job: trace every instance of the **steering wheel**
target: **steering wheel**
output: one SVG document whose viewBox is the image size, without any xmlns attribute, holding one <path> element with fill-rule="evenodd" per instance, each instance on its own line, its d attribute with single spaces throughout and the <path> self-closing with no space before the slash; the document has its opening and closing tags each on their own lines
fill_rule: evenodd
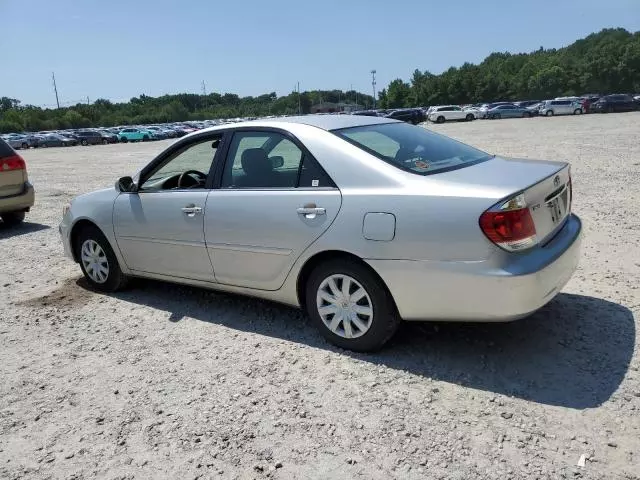
<svg viewBox="0 0 640 480">
<path fill-rule="evenodd" d="M 177 186 L 179 188 L 185 188 L 183 185 L 183 180 L 186 178 L 191 178 L 193 181 L 193 178 L 188 176 L 191 174 L 195 174 L 198 178 L 198 183 L 194 185 L 187 186 L 186 188 L 190 188 L 199 185 L 199 181 L 202 180 L 206 180 L 207 176 L 207 175 L 199 171 L 195 170 L 187 170 L 180 175 L 178 179 Z"/>
</svg>

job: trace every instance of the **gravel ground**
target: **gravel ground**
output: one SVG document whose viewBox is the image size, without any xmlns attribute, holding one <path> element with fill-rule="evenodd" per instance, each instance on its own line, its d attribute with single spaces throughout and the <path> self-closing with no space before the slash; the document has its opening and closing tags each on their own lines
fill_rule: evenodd
<svg viewBox="0 0 640 480">
<path fill-rule="evenodd" d="M 427 126 L 497 154 L 572 161 L 575 199 L 574 209 L 585 222 L 581 267 L 560 296 L 529 319 L 500 325 L 406 324 L 384 351 L 373 355 L 353 354 L 327 345 L 299 312 L 275 304 L 156 282 L 138 281 L 129 291 L 105 296 L 87 290 L 78 266 L 63 258 L 57 230 L 63 204 L 75 195 L 114 183 L 117 177 L 135 172 L 168 142 L 23 151 L 37 194 L 37 204 L 20 229 L 0 228 L 0 478 L 288 478 L 455 478 L 459 479 L 640 478 L 640 383 L 637 322 L 640 312 L 640 113 L 594 116 L 488 121 Z"/>
</svg>

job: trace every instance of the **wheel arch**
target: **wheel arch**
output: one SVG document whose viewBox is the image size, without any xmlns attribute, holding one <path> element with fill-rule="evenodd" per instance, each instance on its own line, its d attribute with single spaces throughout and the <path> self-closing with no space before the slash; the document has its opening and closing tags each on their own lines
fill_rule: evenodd
<svg viewBox="0 0 640 480">
<path fill-rule="evenodd" d="M 70 231 L 69 240 L 74 261 L 77 263 L 79 262 L 76 249 L 76 244 L 78 237 L 83 229 L 88 227 L 92 227 L 97 229 L 106 237 L 108 242 L 108 238 L 97 224 L 89 219 L 83 218 L 74 223 Z"/>
<path fill-rule="evenodd" d="M 364 260 L 356 255 L 345 251 L 337 250 L 327 250 L 315 254 L 306 260 L 299 272 L 296 282 L 296 292 L 298 301 L 301 308 L 306 314 L 306 284 L 313 270 L 319 265 L 325 262 L 338 259 L 342 259 L 354 262 L 366 268 L 380 283 L 386 291 L 393 304 L 393 308 L 398 311 L 395 301 L 386 283 L 376 270 Z"/>
</svg>

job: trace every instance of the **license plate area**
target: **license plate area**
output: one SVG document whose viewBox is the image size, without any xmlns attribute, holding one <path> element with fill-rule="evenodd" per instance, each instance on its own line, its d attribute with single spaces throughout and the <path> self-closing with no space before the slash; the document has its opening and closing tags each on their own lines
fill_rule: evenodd
<svg viewBox="0 0 640 480">
<path fill-rule="evenodd" d="M 569 201 L 569 197 L 568 188 L 564 188 L 562 192 L 550 201 L 546 203 L 547 208 L 553 225 L 556 226 L 562 222 L 567 215 L 569 207 L 568 203 Z"/>
</svg>

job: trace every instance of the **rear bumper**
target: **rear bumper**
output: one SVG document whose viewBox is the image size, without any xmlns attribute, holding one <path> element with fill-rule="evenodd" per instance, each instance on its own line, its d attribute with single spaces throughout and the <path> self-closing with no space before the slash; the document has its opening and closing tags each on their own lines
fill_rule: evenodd
<svg viewBox="0 0 640 480">
<path fill-rule="evenodd" d="M 3 213 L 19 211 L 27 211 L 34 205 L 35 199 L 34 187 L 29 182 L 25 182 L 22 191 L 18 194 L 4 197 L 0 197 L 0 213 Z"/>
<path fill-rule="evenodd" d="M 549 244 L 522 254 L 505 254 L 507 261 L 498 266 L 493 261 L 469 262 L 449 262 L 394 260 L 367 260 L 386 283 L 396 303 L 401 317 L 406 320 L 428 320 L 498 322 L 522 318 L 536 311 L 555 297 L 569 280 L 579 262 L 582 224 L 578 216 L 571 215 L 562 229 Z"/>
</svg>

